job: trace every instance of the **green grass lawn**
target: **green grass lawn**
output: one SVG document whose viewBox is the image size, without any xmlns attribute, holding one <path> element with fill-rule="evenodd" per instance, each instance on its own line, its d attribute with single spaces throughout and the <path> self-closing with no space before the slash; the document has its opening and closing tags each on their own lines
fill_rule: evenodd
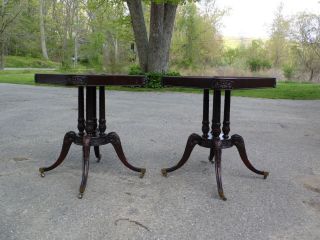
<svg viewBox="0 0 320 240">
<path fill-rule="evenodd" d="M 285 82 L 278 82 L 277 87 L 275 88 L 262 89 L 246 90 L 234 90 L 232 93 L 233 96 L 238 96 L 258 98 L 281 99 L 309 100 L 320 99 L 320 84 L 312 83 Z M 35 71 L 0 71 L 0 83 L 26 84 L 31 85 L 35 85 L 34 80 L 34 75 Z M 170 91 L 174 92 L 195 93 L 200 93 L 203 92 L 199 89 L 171 87 L 169 88 L 156 89 L 140 88 L 134 88 L 115 86 L 111 86 L 106 88 L 111 90 L 128 91 L 143 91 L 166 92 Z M 37 73 L 59 73 L 54 71 L 37 71 Z"/>
</svg>

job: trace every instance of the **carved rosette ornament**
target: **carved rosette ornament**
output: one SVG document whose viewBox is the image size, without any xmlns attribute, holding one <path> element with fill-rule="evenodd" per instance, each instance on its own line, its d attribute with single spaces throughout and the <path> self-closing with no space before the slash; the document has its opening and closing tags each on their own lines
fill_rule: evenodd
<svg viewBox="0 0 320 240">
<path fill-rule="evenodd" d="M 217 80 L 213 82 L 213 84 L 212 88 L 218 90 L 227 89 L 225 90 L 230 90 L 232 89 L 233 81 L 231 80 Z"/>
<path fill-rule="evenodd" d="M 86 85 L 87 83 L 87 77 L 85 76 L 72 76 L 71 81 L 72 84 L 81 85 Z"/>
</svg>

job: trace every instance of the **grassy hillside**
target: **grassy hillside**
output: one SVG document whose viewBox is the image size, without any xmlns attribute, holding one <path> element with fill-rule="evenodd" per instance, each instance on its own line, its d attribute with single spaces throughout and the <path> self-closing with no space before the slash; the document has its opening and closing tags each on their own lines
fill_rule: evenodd
<svg viewBox="0 0 320 240">
<path fill-rule="evenodd" d="M 42 59 L 30 57 L 12 56 L 5 56 L 5 67 L 10 68 L 20 68 L 18 67 L 25 68 L 29 67 L 32 68 L 57 68 L 61 65 L 60 64 L 52 61 L 49 61 Z"/>
</svg>

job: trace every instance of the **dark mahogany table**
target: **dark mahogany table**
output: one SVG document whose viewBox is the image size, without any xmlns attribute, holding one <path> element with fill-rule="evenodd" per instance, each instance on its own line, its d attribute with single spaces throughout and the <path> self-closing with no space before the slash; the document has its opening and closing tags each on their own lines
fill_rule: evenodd
<svg viewBox="0 0 320 240">
<path fill-rule="evenodd" d="M 60 165 L 63 162 L 67 155 L 72 143 L 82 146 L 83 152 L 83 165 L 82 178 L 78 198 L 82 198 L 85 190 L 88 177 L 90 147 L 94 146 L 94 151 L 98 162 L 100 161 L 101 157 L 99 146 L 111 143 L 113 146 L 119 158 L 124 165 L 133 171 L 140 172 L 140 178 L 144 176 L 146 169 L 133 166 L 128 162 L 122 148 L 120 139 L 116 132 L 111 132 L 106 135 L 105 98 L 105 86 L 112 85 L 141 86 L 145 84 L 144 76 L 109 75 L 75 75 L 45 74 L 35 74 L 35 82 L 38 83 L 55 84 L 77 86 L 78 88 L 78 123 L 77 127 L 79 131 L 78 133 L 71 131 L 66 133 L 64 137 L 61 153 L 57 160 L 51 166 L 42 168 L 39 169 L 41 176 L 44 177 L 46 172 L 54 169 Z M 99 87 L 99 126 L 97 123 L 97 110 L 96 95 L 97 87 Z M 84 103 L 84 89 L 86 89 L 86 107 Z M 86 118 L 84 115 L 84 109 L 86 109 Z"/>
<path fill-rule="evenodd" d="M 193 149 L 197 145 L 210 149 L 209 160 L 215 164 L 216 178 L 219 196 L 224 200 L 226 200 L 223 192 L 221 176 L 221 158 L 222 150 L 234 146 L 238 149 L 241 158 L 246 167 L 255 173 L 267 178 L 269 173 L 265 171 L 258 171 L 249 161 L 247 155 L 243 138 L 239 135 L 235 134 L 229 137 L 230 127 L 230 111 L 231 91 L 235 89 L 247 89 L 276 87 L 276 78 L 234 77 L 163 77 L 162 82 L 162 86 L 177 86 L 197 88 L 203 89 L 203 105 L 202 136 L 194 133 L 189 136 L 184 153 L 180 161 L 174 166 L 170 168 L 165 168 L 161 170 L 163 176 L 167 176 L 168 173 L 176 170 L 183 166 L 189 158 Z M 72 143 L 83 146 L 83 167 L 82 180 L 79 192 L 79 198 L 82 198 L 85 190 L 88 175 L 90 146 L 93 146 L 96 157 L 99 162 L 101 158 L 99 146 L 110 143 L 112 144 L 119 158 L 125 166 L 134 171 L 140 172 L 140 177 L 144 176 L 146 169 L 132 166 L 127 160 L 123 152 L 119 136 L 115 132 L 105 133 L 106 128 L 105 111 L 105 86 L 110 85 L 142 86 L 146 83 L 145 76 L 111 75 L 70 75 L 48 74 L 36 74 L 35 79 L 36 83 L 58 84 L 78 86 L 78 127 L 79 133 L 71 132 L 66 133 L 60 155 L 56 161 L 52 166 L 38 169 L 44 178 L 44 173 L 53 169 L 60 165 L 66 157 Z M 213 89 L 213 105 L 211 133 L 209 125 L 209 91 Z M 221 109 L 221 93 L 223 90 L 225 94 L 224 103 L 224 116 L 222 130 L 223 134 L 221 134 L 221 125 L 220 121 Z M 96 91 L 97 85 L 99 88 L 99 127 L 97 123 L 96 112 Z M 84 88 L 86 88 L 86 119 L 84 116 Z"/>
<path fill-rule="evenodd" d="M 238 150 L 241 158 L 246 167 L 255 173 L 261 175 L 266 179 L 269 173 L 265 171 L 257 170 L 250 162 L 247 155 L 243 138 L 239 135 L 235 134 L 229 137 L 230 127 L 230 112 L 231 90 L 236 89 L 246 89 L 276 87 L 276 78 L 237 77 L 163 77 L 163 86 L 175 86 L 199 88 L 203 88 L 203 109 L 202 132 L 202 136 L 195 133 L 191 134 L 188 139 L 185 150 L 181 159 L 175 166 L 162 169 L 163 176 L 167 176 L 167 173 L 177 170 L 185 164 L 189 158 L 193 149 L 197 145 L 210 149 L 209 161 L 215 164 L 216 178 L 219 196 L 222 200 L 226 200 L 223 190 L 221 175 L 221 159 L 222 149 L 230 148 L 235 145 Z M 211 132 L 209 133 L 210 129 L 209 124 L 209 90 L 213 89 L 213 102 L 212 119 Z M 224 116 L 222 130 L 223 134 L 221 134 L 221 124 L 220 120 L 221 110 L 221 91 L 224 91 L 225 95 L 224 102 Z"/>
</svg>

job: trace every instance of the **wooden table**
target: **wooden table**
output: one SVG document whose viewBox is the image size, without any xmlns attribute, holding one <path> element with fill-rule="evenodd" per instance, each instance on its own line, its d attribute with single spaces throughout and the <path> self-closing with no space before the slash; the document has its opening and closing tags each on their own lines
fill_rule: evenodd
<svg viewBox="0 0 320 240">
<path fill-rule="evenodd" d="M 120 139 L 117 133 L 113 132 L 106 134 L 105 99 L 105 86 L 111 85 L 142 86 L 146 83 L 144 76 L 109 75 L 74 75 L 70 74 L 66 75 L 58 74 L 35 74 L 35 83 L 55 84 L 71 86 L 78 86 L 78 122 L 77 127 L 79 131 L 78 133 L 71 131 L 66 133 L 64 137 L 62 148 L 60 155 L 53 165 L 47 167 L 43 167 L 39 169 L 41 176 L 44 177 L 46 172 L 54 169 L 60 165 L 63 162 L 67 155 L 72 143 L 82 146 L 83 154 L 83 165 L 82 178 L 78 198 L 82 198 L 85 190 L 88 177 L 90 147 L 94 146 L 94 151 L 98 162 L 100 161 L 101 157 L 99 146 L 111 143 L 113 146 L 119 158 L 124 165 L 133 171 L 140 172 L 140 178 L 144 176 L 146 169 L 133 166 L 127 160 L 123 151 Z M 97 110 L 96 95 L 97 87 L 99 87 L 99 120 L 97 124 Z M 86 89 L 86 104 L 84 104 L 84 89 Z M 86 109 L 86 116 L 84 116 L 84 109 Z"/>
<path fill-rule="evenodd" d="M 194 133 L 189 136 L 183 156 L 175 166 L 161 170 L 163 176 L 167 176 L 168 173 L 176 170 L 183 166 L 189 158 L 193 149 L 197 145 L 210 149 L 209 160 L 215 164 L 216 178 L 219 196 L 226 201 L 222 187 L 221 172 L 221 158 L 222 150 L 234 146 L 238 149 L 241 158 L 246 167 L 257 174 L 261 175 L 266 179 L 269 173 L 265 171 L 258 170 L 252 165 L 248 159 L 243 138 L 239 135 L 235 134 L 229 137 L 230 127 L 230 113 L 231 91 L 235 89 L 247 89 L 276 87 L 276 78 L 234 77 L 163 77 L 162 82 L 162 86 L 176 86 L 198 88 L 203 89 L 203 105 L 202 136 Z M 125 166 L 134 171 L 140 172 L 140 177 L 144 176 L 146 169 L 132 166 L 127 160 L 123 152 L 119 136 L 115 132 L 105 133 L 106 128 L 105 111 L 105 86 L 110 85 L 143 86 L 146 82 L 145 76 L 109 75 L 83 75 L 41 74 L 36 74 L 35 79 L 36 83 L 71 85 L 78 87 L 78 134 L 72 131 L 65 134 L 62 149 L 60 155 L 56 161 L 52 166 L 38 169 L 44 178 L 44 173 L 53 169 L 60 165 L 66 157 L 72 143 L 83 146 L 83 168 L 82 179 L 79 191 L 79 198 L 82 198 L 84 193 L 88 176 L 90 147 L 93 146 L 96 157 L 99 162 L 101 158 L 99 146 L 110 143 L 112 144 L 119 158 Z M 209 125 L 209 91 L 213 90 L 213 104 L 211 132 Z M 221 135 L 221 91 L 225 92 L 223 122 Z M 99 126 L 97 123 L 96 110 L 96 88 L 99 87 Z M 86 90 L 86 119 L 84 116 L 84 87 Z"/>
<path fill-rule="evenodd" d="M 266 179 L 269 173 L 266 171 L 257 170 L 250 162 L 247 155 L 243 138 L 239 135 L 235 134 L 229 137 L 230 127 L 230 113 L 231 91 L 234 89 L 249 89 L 275 87 L 276 85 L 276 78 L 240 77 L 221 77 L 164 77 L 162 81 L 164 86 L 176 86 L 198 88 L 203 88 L 203 108 L 202 131 L 202 135 L 201 136 L 195 133 L 191 134 L 188 139 L 185 150 L 181 159 L 174 167 L 161 169 L 163 176 L 167 176 L 168 173 L 177 170 L 185 164 L 189 158 L 193 149 L 197 145 L 210 149 L 209 161 L 215 164 L 216 178 L 219 196 L 222 200 L 226 200 L 223 190 L 221 175 L 221 159 L 222 149 L 230 148 L 235 145 L 238 150 L 241 158 L 246 167 L 255 173 L 261 175 Z M 213 100 L 212 119 L 211 132 L 209 125 L 209 90 L 213 90 Z M 224 102 L 224 114 L 222 130 L 223 135 L 221 132 L 221 91 L 224 91 L 225 95 Z"/>
</svg>

